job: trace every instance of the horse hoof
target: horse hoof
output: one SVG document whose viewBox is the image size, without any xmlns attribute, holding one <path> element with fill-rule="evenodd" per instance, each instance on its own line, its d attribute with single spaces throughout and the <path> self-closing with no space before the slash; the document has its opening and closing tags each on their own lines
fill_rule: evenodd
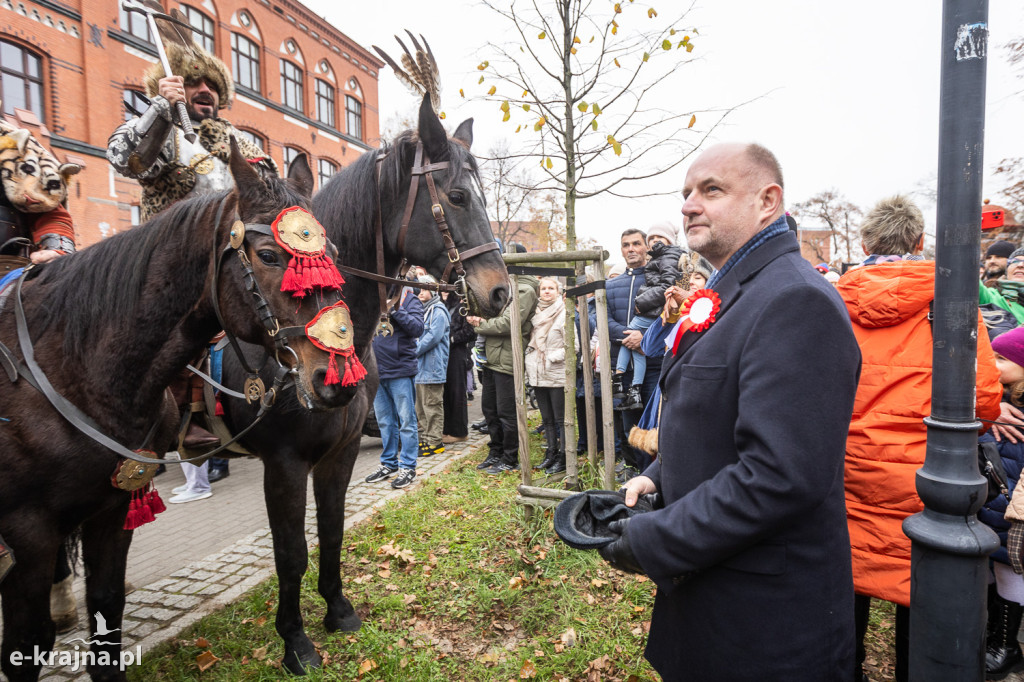
<svg viewBox="0 0 1024 682">
<path fill-rule="evenodd" d="M 305 676 L 308 671 L 322 668 L 322 658 L 310 643 L 308 651 L 300 654 L 297 650 L 288 650 L 281 662 L 285 669 L 290 673 L 297 676 Z"/>
<path fill-rule="evenodd" d="M 362 621 L 355 611 L 351 611 L 350 613 L 339 618 L 328 615 L 324 617 L 324 623 L 325 629 L 329 632 L 357 632 L 361 627 Z"/>
</svg>

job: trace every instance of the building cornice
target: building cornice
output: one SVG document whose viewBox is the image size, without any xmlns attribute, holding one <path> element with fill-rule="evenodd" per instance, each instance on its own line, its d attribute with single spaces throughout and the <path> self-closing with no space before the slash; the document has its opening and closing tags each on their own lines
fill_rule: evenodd
<svg viewBox="0 0 1024 682">
<path fill-rule="evenodd" d="M 315 26 L 319 31 L 330 34 L 334 39 L 354 52 L 358 52 L 361 59 L 378 71 L 386 64 L 368 50 L 357 43 L 323 18 L 314 14 L 302 4 L 291 0 L 273 0 L 272 7 L 279 6 L 286 11 L 291 12 L 310 24 Z"/>
</svg>

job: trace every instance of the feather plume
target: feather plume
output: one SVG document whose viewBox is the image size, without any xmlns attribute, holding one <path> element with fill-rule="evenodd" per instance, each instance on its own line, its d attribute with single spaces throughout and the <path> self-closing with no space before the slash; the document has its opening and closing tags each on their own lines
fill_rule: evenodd
<svg viewBox="0 0 1024 682">
<path fill-rule="evenodd" d="M 411 32 L 406 31 L 413 46 L 412 52 L 396 34 L 395 38 L 404 53 L 400 57 L 400 64 L 377 45 L 371 46 L 393 70 L 398 80 L 418 96 L 429 94 L 432 107 L 436 114 L 440 109 L 440 82 L 438 65 L 426 39 L 421 35 L 418 40 Z"/>
</svg>

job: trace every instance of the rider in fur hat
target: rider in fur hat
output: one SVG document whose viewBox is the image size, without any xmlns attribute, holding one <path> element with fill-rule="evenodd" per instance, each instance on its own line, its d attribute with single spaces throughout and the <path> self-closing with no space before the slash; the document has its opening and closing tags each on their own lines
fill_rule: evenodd
<svg viewBox="0 0 1024 682">
<path fill-rule="evenodd" d="M 152 66 L 146 75 L 145 84 L 152 103 L 146 112 L 118 127 L 108 140 L 107 157 L 118 173 L 139 181 L 143 189 L 141 217 L 144 222 L 161 210 L 187 196 L 228 189 L 234 185 L 227 163 L 230 156 L 230 137 L 234 134 L 241 151 L 259 170 L 277 175 L 277 165 L 264 151 L 240 135 L 227 120 L 218 117 L 218 111 L 229 106 L 234 95 L 231 75 L 223 62 L 197 45 L 166 41 L 166 51 L 172 72 L 179 75 L 166 75 L 160 62 Z M 193 143 L 188 142 L 174 120 L 174 107 L 179 100 L 184 102 L 198 139 Z"/>
</svg>

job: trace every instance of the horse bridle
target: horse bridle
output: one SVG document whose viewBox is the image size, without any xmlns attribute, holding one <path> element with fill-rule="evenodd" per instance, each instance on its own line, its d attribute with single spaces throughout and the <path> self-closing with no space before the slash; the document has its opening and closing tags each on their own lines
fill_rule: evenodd
<svg viewBox="0 0 1024 682">
<path fill-rule="evenodd" d="M 142 454 L 155 434 L 159 419 L 151 427 L 139 451 L 133 451 L 106 435 L 90 417 L 65 398 L 52 386 L 41 367 L 35 362 L 33 345 L 29 334 L 21 294 L 22 283 L 39 272 L 38 268 L 29 265 L 14 285 L 15 314 L 19 343 L 24 361 L 20 360 L 0 341 L 0 355 L 16 369 L 18 374 L 45 396 L 58 413 L 85 435 L 122 457 L 146 464 L 164 464 L 168 462 L 189 462 L 208 458 L 222 451 L 245 435 L 260 422 L 274 404 L 276 397 L 293 377 L 296 372 L 279 361 L 279 350 L 288 350 L 298 360 L 297 354 L 288 345 L 287 338 L 294 336 L 306 336 L 305 328 L 301 326 L 281 327 L 260 288 L 245 250 L 247 232 L 251 232 L 273 237 L 270 225 L 257 223 L 247 224 L 238 219 L 231 226 L 229 242 L 220 253 L 216 255 L 217 239 L 213 240 L 214 273 L 211 288 L 211 299 L 218 322 L 224 327 L 217 294 L 220 271 L 223 262 L 233 249 L 240 258 L 244 285 L 254 298 L 257 313 L 264 327 L 276 343 L 274 358 L 278 365 L 271 390 L 265 390 L 257 372 L 248 366 L 235 337 L 224 329 L 247 375 L 245 398 L 250 402 L 259 401 L 260 407 L 253 422 L 227 442 L 211 452 L 187 459 L 171 460 L 148 457 Z M 226 201 L 218 206 L 215 223 L 219 230 Z"/>
<path fill-rule="evenodd" d="M 402 278 L 410 266 L 405 257 L 405 241 L 418 193 L 420 176 L 424 177 L 431 199 L 431 212 L 442 239 L 449 261 L 439 283 L 416 282 L 417 288 L 440 292 L 454 292 L 464 300 L 468 301 L 468 286 L 465 279 L 466 273 L 463 263 L 467 260 L 492 250 L 500 250 L 496 242 L 492 241 L 460 252 L 451 234 L 432 173 L 450 168 L 450 161 L 431 163 L 424 150 L 422 142 L 417 142 L 408 195 L 399 232 L 397 246 L 402 258 L 396 277 L 382 275 L 385 269 L 382 215 L 380 200 L 380 177 L 386 154 L 380 154 L 376 160 L 377 208 L 375 226 L 377 274 L 338 264 L 338 270 L 377 282 L 380 314 L 376 334 L 387 335 L 392 331 L 388 318 L 388 311 L 393 304 L 387 297 L 387 285 L 394 284 L 401 286 L 407 285 L 408 281 Z M 467 163 L 463 167 L 472 171 L 472 166 Z M 455 283 L 449 282 L 454 272 Z"/>
</svg>

